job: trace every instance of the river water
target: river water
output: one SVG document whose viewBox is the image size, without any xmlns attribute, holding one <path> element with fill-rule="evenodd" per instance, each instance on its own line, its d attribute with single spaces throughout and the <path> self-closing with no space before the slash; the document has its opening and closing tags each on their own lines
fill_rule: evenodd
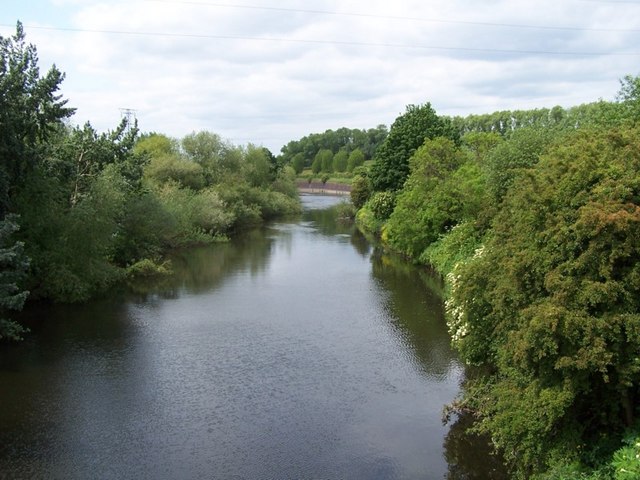
<svg viewBox="0 0 640 480">
<path fill-rule="evenodd" d="M 279 223 L 251 232 L 232 242 L 184 252 L 173 259 L 173 278 L 78 306 L 30 306 L 24 314 L 33 331 L 24 342 L 0 349 L 0 478 L 113 479 L 389 479 L 485 478 L 487 461 L 480 448 L 456 429 L 442 424 L 442 408 L 457 396 L 464 370 L 450 346 L 436 279 L 379 252 L 352 228 L 335 222 L 336 197 L 302 196 L 305 212 L 300 220 Z"/>
</svg>

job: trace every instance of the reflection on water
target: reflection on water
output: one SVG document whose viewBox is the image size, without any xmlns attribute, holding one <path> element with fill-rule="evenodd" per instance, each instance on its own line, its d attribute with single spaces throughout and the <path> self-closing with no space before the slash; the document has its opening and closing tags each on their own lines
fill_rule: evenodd
<svg viewBox="0 0 640 480">
<path fill-rule="evenodd" d="M 441 302 L 425 282 L 438 280 L 374 249 L 351 225 L 336 224 L 334 205 L 341 200 L 330 197 L 304 197 L 305 212 L 299 221 L 277 223 L 249 233 L 236 241 L 178 253 L 172 260 L 175 276 L 160 283 L 80 306 L 31 305 L 24 314 L 35 332 L 23 343 L 0 350 L 0 478 L 352 478 L 356 479 L 479 478 L 465 475 L 485 461 L 469 454 L 477 445 L 466 441 L 456 423 L 449 433 L 441 421 L 442 407 L 456 396 L 463 371 L 449 345 Z"/>
<path fill-rule="evenodd" d="M 451 374 L 452 369 L 461 371 L 462 367 L 458 362 L 450 346 L 450 341 L 444 318 L 443 304 L 435 292 L 426 288 L 419 270 L 393 256 L 385 255 L 378 249 L 371 258 L 373 277 L 380 282 L 382 288 L 386 293 L 383 307 L 389 314 L 390 324 L 404 340 L 415 356 L 417 368 L 432 376 L 443 378 Z"/>
<path fill-rule="evenodd" d="M 244 232 L 243 236 L 231 242 L 208 246 L 195 247 L 187 250 L 174 253 L 170 258 L 173 276 L 137 280 L 129 285 L 132 291 L 141 295 L 139 299 L 144 301 L 148 295 L 159 295 L 163 298 L 177 298 L 184 293 L 205 293 L 221 285 L 229 276 L 233 276 L 237 272 L 248 273 L 255 277 L 267 269 L 275 238 L 269 237 L 261 228 Z M 286 242 L 284 233 L 277 241 Z"/>
<path fill-rule="evenodd" d="M 468 429 L 473 425 L 474 418 L 468 414 L 456 418 L 451 426 L 444 443 L 446 457 L 448 464 L 447 480 L 509 480 L 501 458 L 494 454 L 487 438 L 469 433 Z"/>
</svg>

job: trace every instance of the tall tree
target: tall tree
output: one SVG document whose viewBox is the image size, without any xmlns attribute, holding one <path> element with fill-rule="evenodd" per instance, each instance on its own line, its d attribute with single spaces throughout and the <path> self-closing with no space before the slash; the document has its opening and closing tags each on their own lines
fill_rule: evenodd
<svg viewBox="0 0 640 480">
<path fill-rule="evenodd" d="M 346 150 L 342 149 L 333 157 L 333 170 L 336 172 L 342 172 L 346 171 L 347 167 L 348 159 L 348 154 Z"/>
<path fill-rule="evenodd" d="M 631 122 L 636 123 L 640 122 L 640 76 L 636 76 L 626 75 L 621 81 L 621 88 L 617 96 L 618 101 L 622 102 L 625 107 L 625 113 L 627 117 Z"/>
<path fill-rule="evenodd" d="M 7 212 L 11 210 L 11 198 L 23 183 L 26 176 L 43 158 L 43 142 L 62 120 L 72 115 L 75 109 L 65 107 L 67 102 L 57 93 L 64 76 L 54 65 L 42 78 L 39 71 L 36 47 L 26 43 L 22 24 L 18 21 L 15 35 L 11 37 L 0 37 L 0 218 L 4 218 Z"/>
<path fill-rule="evenodd" d="M 377 151 L 371 171 L 371 178 L 374 189 L 378 191 L 385 190 L 396 191 L 401 188 L 409 174 L 409 160 L 418 148 L 428 139 L 432 139 L 436 137 L 446 137 L 457 143 L 459 136 L 448 119 L 438 116 L 429 103 L 420 106 L 410 105 L 406 107 L 406 112 L 395 120 L 387 137 Z"/>
<path fill-rule="evenodd" d="M 363 166 L 365 158 L 364 154 L 361 149 L 357 148 L 352 151 L 349 155 L 347 163 L 347 170 L 352 173 L 356 167 Z"/>
</svg>

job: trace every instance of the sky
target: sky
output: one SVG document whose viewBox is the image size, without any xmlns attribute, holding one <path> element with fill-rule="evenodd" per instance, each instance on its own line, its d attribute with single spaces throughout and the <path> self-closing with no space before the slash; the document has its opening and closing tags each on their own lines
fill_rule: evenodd
<svg viewBox="0 0 640 480">
<path fill-rule="evenodd" d="M 383 124 L 390 126 L 409 104 L 430 103 L 439 115 L 466 115 L 508 110 L 577 105 L 602 99 L 613 100 L 625 75 L 640 75 L 640 0 L 393 0 L 103 0 L 0 0 L 0 37 L 14 34 L 16 21 L 22 21 L 29 42 L 37 47 L 41 73 L 55 64 L 66 76 L 60 92 L 77 111 L 71 122 L 81 125 L 88 121 L 99 131 L 114 130 L 127 108 L 137 118 L 141 132 L 158 132 L 177 138 L 205 129 L 237 145 L 263 145 L 277 155 L 283 145 L 309 134 L 342 127 L 368 129 Z"/>
</svg>

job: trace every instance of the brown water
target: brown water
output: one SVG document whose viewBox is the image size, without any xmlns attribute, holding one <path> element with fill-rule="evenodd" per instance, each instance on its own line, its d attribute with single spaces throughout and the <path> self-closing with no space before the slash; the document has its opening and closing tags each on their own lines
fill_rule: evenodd
<svg viewBox="0 0 640 480">
<path fill-rule="evenodd" d="M 442 407 L 456 397 L 464 370 L 450 347 L 441 302 L 434 291 L 439 282 L 424 273 L 383 255 L 350 227 L 336 224 L 333 206 L 340 198 L 304 196 L 305 214 L 300 220 L 273 224 L 230 243 L 191 250 L 174 258 L 175 277 L 158 285 L 138 285 L 134 293 L 122 293 L 80 306 L 30 307 L 24 315 L 31 320 L 33 333 L 23 343 L 0 349 L 0 478 L 115 479 L 386 479 L 491 478 L 490 459 L 460 429 L 442 425 Z"/>
</svg>

